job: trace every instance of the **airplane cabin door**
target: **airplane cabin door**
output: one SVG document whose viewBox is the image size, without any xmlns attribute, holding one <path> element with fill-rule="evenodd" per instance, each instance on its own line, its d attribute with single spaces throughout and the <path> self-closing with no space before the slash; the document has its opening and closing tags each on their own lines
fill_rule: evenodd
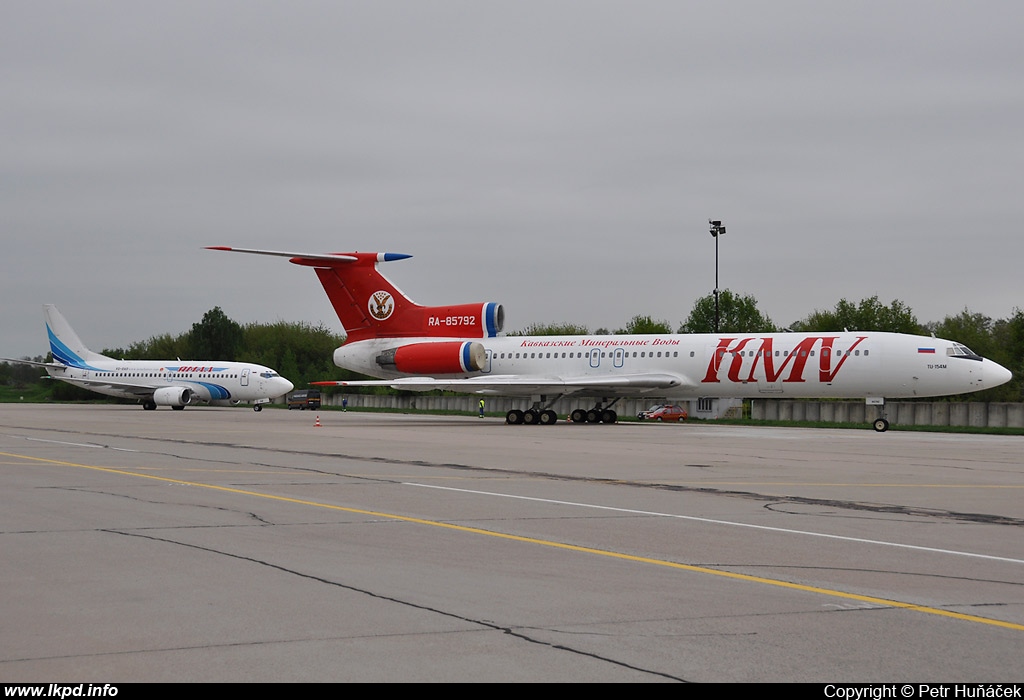
<svg viewBox="0 0 1024 700">
<path fill-rule="evenodd" d="M 241 378 L 240 382 L 241 386 L 249 386 L 249 375 L 250 369 L 246 368 L 241 371 Z"/>
</svg>

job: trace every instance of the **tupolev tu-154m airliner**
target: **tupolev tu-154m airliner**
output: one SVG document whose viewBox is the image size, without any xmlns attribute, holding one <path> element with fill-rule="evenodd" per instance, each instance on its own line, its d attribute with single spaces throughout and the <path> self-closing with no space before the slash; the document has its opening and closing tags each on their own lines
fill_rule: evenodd
<svg viewBox="0 0 1024 700">
<path fill-rule="evenodd" d="M 484 395 L 528 397 L 527 410 L 511 409 L 505 418 L 508 424 L 554 424 L 558 416 L 550 407 L 562 396 L 594 398 L 593 409 L 572 411 L 572 422 L 613 423 L 618 419 L 612 407 L 619 398 L 648 396 L 673 400 L 705 397 L 768 398 L 859 398 L 884 409 L 873 427 L 881 433 L 890 427 L 884 413 L 885 398 L 932 397 L 972 392 L 998 386 L 1012 379 L 1011 371 L 956 342 L 933 337 L 881 332 L 749 333 L 498 337 L 504 323 L 504 307 L 494 302 L 431 307 L 415 304 L 378 271 L 378 264 L 409 258 L 406 254 L 364 252 L 316 254 L 220 247 L 210 249 L 290 258 L 292 263 L 314 269 L 347 334 L 347 341 L 334 352 L 334 363 L 340 367 L 381 379 L 362 381 L 314 382 L 320 385 L 353 386 L 383 386 L 416 391 L 443 390 Z"/>
<path fill-rule="evenodd" d="M 53 362 L 44 363 L 4 358 L 12 362 L 43 367 L 50 377 L 105 395 L 141 400 L 144 410 L 154 410 L 159 406 L 167 406 L 180 411 L 187 405 L 200 402 L 221 406 L 253 403 L 254 411 L 261 411 L 263 404 L 292 390 L 294 385 L 270 368 L 245 362 L 159 360 L 118 360 L 89 350 L 53 304 L 43 306 Z"/>
</svg>

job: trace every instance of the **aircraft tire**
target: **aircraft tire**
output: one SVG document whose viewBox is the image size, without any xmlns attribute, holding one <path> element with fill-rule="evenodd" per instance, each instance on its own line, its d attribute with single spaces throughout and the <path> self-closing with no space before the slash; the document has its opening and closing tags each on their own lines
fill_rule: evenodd
<svg viewBox="0 0 1024 700">
<path fill-rule="evenodd" d="M 617 413 L 613 410 L 609 409 L 605 409 L 601 415 L 601 422 L 608 424 L 614 424 L 617 420 Z"/>
<path fill-rule="evenodd" d="M 540 412 L 531 409 L 523 413 L 523 423 L 527 425 L 534 425 L 539 424 L 541 420 L 541 416 Z"/>
<path fill-rule="evenodd" d="M 587 423 L 599 423 L 601 419 L 601 413 L 594 409 L 590 409 L 592 410 L 587 411 Z"/>
<path fill-rule="evenodd" d="M 549 409 L 541 412 L 539 417 L 541 425 L 552 425 L 556 423 L 558 419 L 557 413 Z"/>
<path fill-rule="evenodd" d="M 571 421 L 574 423 L 583 423 L 587 422 L 587 412 L 582 409 L 576 409 L 571 412 Z"/>
<path fill-rule="evenodd" d="M 524 423 L 524 412 L 514 409 L 507 412 L 506 417 L 506 423 L 510 425 L 518 425 Z"/>
<path fill-rule="evenodd" d="M 180 411 L 184 410 L 184 406 L 183 405 L 179 406 L 177 405 L 173 405 L 175 406 L 171 406 L 172 410 Z"/>
<path fill-rule="evenodd" d="M 253 409 L 255 412 L 259 412 L 262 411 L 262 406 L 261 404 L 258 404 L 254 405 Z"/>
<path fill-rule="evenodd" d="M 876 432 L 886 432 L 889 428 L 889 422 L 883 418 L 879 418 L 874 421 L 873 426 Z"/>
</svg>

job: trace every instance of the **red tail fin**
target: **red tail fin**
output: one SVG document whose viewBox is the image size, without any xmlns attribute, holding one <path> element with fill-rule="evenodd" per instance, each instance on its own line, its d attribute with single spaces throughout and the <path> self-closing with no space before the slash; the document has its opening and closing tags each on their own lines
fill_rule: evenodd
<svg viewBox="0 0 1024 700">
<path fill-rule="evenodd" d="M 377 264 L 412 257 L 404 254 L 378 253 L 345 253 L 346 258 L 328 263 L 322 258 L 292 258 L 291 263 L 313 266 L 348 336 L 349 342 L 382 337 L 450 337 L 469 338 L 492 337 L 502 330 L 504 319 L 503 306 L 494 302 L 432 307 L 421 306 L 413 302 L 378 271 Z"/>
<path fill-rule="evenodd" d="M 326 261 L 321 258 L 293 257 L 289 262 L 313 267 L 351 342 L 375 337 L 423 335 L 409 321 L 419 315 L 420 306 L 410 300 L 377 270 L 377 263 L 409 257 L 397 254 L 353 253 L 335 261 Z"/>
<path fill-rule="evenodd" d="M 347 253 L 313 254 L 219 247 L 210 249 L 288 257 L 292 263 L 314 268 L 351 342 L 374 338 L 433 337 L 472 338 L 493 337 L 503 329 L 504 311 L 501 305 L 493 302 L 431 307 L 422 306 L 413 302 L 377 270 L 378 263 L 405 259 L 412 256 L 398 253 Z"/>
</svg>

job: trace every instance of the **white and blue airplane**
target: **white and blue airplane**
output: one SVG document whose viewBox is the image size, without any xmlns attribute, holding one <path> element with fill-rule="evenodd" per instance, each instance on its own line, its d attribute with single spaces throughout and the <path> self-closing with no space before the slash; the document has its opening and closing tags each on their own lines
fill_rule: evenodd
<svg viewBox="0 0 1024 700">
<path fill-rule="evenodd" d="M 13 362 L 43 367 L 50 377 L 105 395 L 140 400 L 145 410 L 154 410 L 159 406 L 170 406 L 174 411 L 199 402 L 222 407 L 252 402 L 255 411 L 262 411 L 262 405 L 292 390 L 294 385 L 270 368 L 246 362 L 159 360 L 118 360 L 89 350 L 54 305 L 46 304 L 43 308 L 53 361 L 44 363 L 6 358 L 1 358 Z"/>
<path fill-rule="evenodd" d="M 348 340 L 334 352 L 335 365 L 380 379 L 313 383 L 317 385 L 354 386 L 384 386 L 413 391 L 444 390 L 475 394 L 529 398 L 527 410 L 511 409 L 505 418 L 509 424 L 555 424 L 558 415 L 550 408 L 562 396 L 594 398 L 594 409 L 572 411 L 573 423 L 615 423 L 618 415 L 611 407 L 621 397 L 655 397 L 673 400 L 705 397 L 766 398 L 861 398 L 871 405 L 884 406 L 885 398 L 931 397 L 974 392 L 1004 384 L 1013 377 L 1009 370 L 954 341 L 927 336 L 869 331 L 794 333 L 744 333 L 503 337 L 504 307 L 493 302 L 435 306 L 417 305 L 378 271 L 378 264 L 410 258 L 407 254 L 367 252 L 335 253 L 301 253 L 215 246 L 214 250 L 284 257 L 294 264 L 313 268 L 344 327 Z M 890 427 L 884 413 L 872 425 L 881 433 Z"/>
</svg>

